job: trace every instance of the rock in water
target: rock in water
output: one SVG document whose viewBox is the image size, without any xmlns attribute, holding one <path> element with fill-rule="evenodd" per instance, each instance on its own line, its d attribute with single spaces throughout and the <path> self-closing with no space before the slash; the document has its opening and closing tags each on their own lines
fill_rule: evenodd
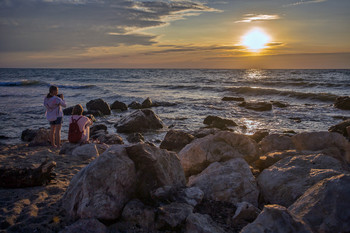
<svg viewBox="0 0 350 233">
<path fill-rule="evenodd" d="M 113 146 L 105 152 L 74 176 L 63 198 L 63 205 L 66 210 L 69 217 L 73 219 L 82 218 L 96 218 L 102 220 L 113 220 L 119 217 L 124 206 L 129 200 L 135 191 L 136 177 L 136 172 L 134 163 L 128 156 L 124 146 L 119 145 L 117 146 Z"/>
<path fill-rule="evenodd" d="M 92 100 L 87 103 L 86 106 L 89 112 L 90 111 L 99 111 L 103 114 L 105 115 L 109 115 L 111 114 L 111 110 L 109 105 L 102 99 L 94 99 L 96 100 Z"/>
<path fill-rule="evenodd" d="M 116 127 L 118 132 L 121 133 L 125 133 L 142 132 L 142 131 L 159 129 L 163 128 L 163 123 L 161 120 L 152 110 L 148 109 L 144 109 L 140 110 L 137 110 L 132 113 L 129 115 L 122 118 L 115 126 Z"/>
<path fill-rule="evenodd" d="M 163 186 L 168 185 L 172 186 L 177 187 L 185 186 L 186 182 L 183 170 L 180 161 L 175 153 L 164 150 L 145 144 L 138 144 L 126 148 L 127 153 L 130 158 L 135 164 L 137 171 L 137 195 L 141 200 L 150 199 L 151 191 Z"/>
<path fill-rule="evenodd" d="M 150 97 L 149 97 L 145 99 L 141 105 L 142 105 L 142 108 L 151 108 L 153 105 L 152 101 Z"/>
<path fill-rule="evenodd" d="M 322 180 L 345 172 L 342 164 L 339 160 L 321 153 L 314 153 L 316 154 L 294 156 L 285 158 L 276 163 L 270 167 L 262 171 L 262 173 L 257 177 L 258 184 L 265 200 L 269 203 L 278 204 L 287 207 L 291 205 L 309 188 L 318 182 Z"/>
<path fill-rule="evenodd" d="M 172 130 L 168 131 L 164 138 L 164 139 L 160 145 L 160 148 L 178 152 L 179 151 L 185 146 L 194 140 L 194 136 L 191 135 L 182 131 L 175 130 Z"/>
<path fill-rule="evenodd" d="M 346 137 L 350 137 L 350 135 L 347 131 L 346 128 L 350 126 L 350 119 L 346 120 L 336 125 L 332 126 L 327 130 L 331 132 L 336 132 L 341 134 Z"/>
<path fill-rule="evenodd" d="M 20 188 L 38 186 L 45 185 L 49 183 L 55 176 L 53 170 L 56 166 L 56 162 L 52 161 L 44 161 L 39 167 L 35 169 L 29 168 L 15 168 L 11 167 L 11 168 L 4 167 L 0 168 L 0 187 L 5 188 Z"/>
<path fill-rule="evenodd" d="M 246 136 L 230 132 L 223 131 L 213 135 L 209 135 L 203 138 L 197 139 L 191 143 L 187 145 L 179 152 L 179 156 L 186 175 L 187 176 L 200 173 L 202 171 L 211 163 L 221 161 L 225 161 L 231 158 L 243 158 L 250 163 L 258 158 L 259 151 L 258 144 L 253 140 Z"/>
<path fill-rule="evenodd" d="M 128 108 L 126 104 L 122 102 L 118 101 L 116 101 L 110 106 L 111 108 L 111 109 L 115 110 L 126 111 Z"/>
<path fill-rule="evenodd" d="M 287 209 L 293 214 L 307 223 L 311 227 L 314 232 L 323 232 L 327 233 L 338 232 L 350 232 L 350 174 L 343 174 L 341 175 L 332 177 L 321 181 L 310 188 L 292 205 Z"/>
<path fill-rule="evenodd" d="M 188 186 L 192 186 L 200 188 L 204 193 L 204 198 L 219 201 L 229 202 L 235 204 L 244 201 L 251 203 L 256 206 L 258 205 L 258 199 L 259 191 L 254 177 L 247 162 L 241 158 L 235 158 L 225 162 L 215 162 L 208 166 L 204 171 L 197 175 L 189 178 Z"/>
<path fill-rule="evenodd" d="M 334 104 L 335 107 L 339 109 L 348 110 L 350 110 L 350 96 L 343 96 L 345 97 L 340 97 L 336 98 L 336 100 Z"/>
<path fill-rule="evenodd" d="M 135 101 L 134 101 L 128 105 L 129 108 L 134 109 L 141 109 L 142 107 L 142 106 L 139 102 Z"/>
<path fill-rule="evenodd" d="M 263 233 L 267 232 L 282 233 L 290 232 L 297 233 L 313 233 L 310 229 L 305 223 L 294 216 L 288 211 L 285 207 L 277 205 L 266 205 L 263 210 L 260 214 L 255 221 L 249 224 L 242 229 L 241 233 Z"/>
</svg>

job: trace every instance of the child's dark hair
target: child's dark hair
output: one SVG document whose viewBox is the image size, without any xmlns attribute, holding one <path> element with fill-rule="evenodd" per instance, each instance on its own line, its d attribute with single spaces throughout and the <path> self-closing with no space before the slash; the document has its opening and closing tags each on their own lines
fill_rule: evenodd
<svg viewBox="0 0 350 233">
<path fill-rule="evenodd" d="M 58 90 L 58 87 L 53 85 L 51 87 L 50 85 L 49 92 L 47 95 L 47 98 L 50 98 L 54 96 L 50 93 L 52 93 L 54 91 Z"/>
</svg>

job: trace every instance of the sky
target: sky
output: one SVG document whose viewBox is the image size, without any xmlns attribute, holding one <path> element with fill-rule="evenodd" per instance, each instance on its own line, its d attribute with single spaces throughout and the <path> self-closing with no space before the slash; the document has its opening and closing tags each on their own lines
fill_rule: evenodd
<svg viewBox="0 0 350 233">
<path fill-rule="evenodd" d="M 245 69 L 255 68 L 266 69 L 350 69 L 350 0 L 195 0 L 42 0 L 0 0 L 0 68 L 168 68 Z M 254 48 L 247 42 L 256 43 L 261 44 Z"/>
</svg>

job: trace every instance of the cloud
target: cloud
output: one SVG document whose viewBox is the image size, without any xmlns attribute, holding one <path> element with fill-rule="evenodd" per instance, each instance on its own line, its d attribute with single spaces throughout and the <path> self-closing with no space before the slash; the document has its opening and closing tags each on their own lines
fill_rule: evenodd
<svg viewBox="0 0 350 233">
<path fill-rule="evenodd" d="M 280 16 L 278 15 L 274 15 L 256 14 L 245 14 L 241 20 L 235 21 L 235 23 L 249 23 L 257 21 L 266 21 L 280 19 Z"/>
<path fill-rule="evenodd" d="M 319 3 L 325 2 L 328 0 L 300 0 L 300 1 L 293 3 L 285 5 L 284 6 L 284 7 L 295 6 L 304 4 L 308 4 Z"/>
<path fill-rule="evenodd" d="M 117 46 L 121 44 L 134 45 L 148 45 L 156 43 L 157 36 L 140 33 L 140 31 L 152 27 L 158 27 L 166 25 L 173 21 L 185 18 L 190 15 L 197 15 L 206 12 L 214 12 L 218 10 L 209 7 L 205 4 L 188 0 L 161 1 L 157 0 L 146 1 L 128 0 L 63 0 L 5 0 L 0 2 L 0 52 L 38 51 L 60 50 L 64 49 L 77 48 L 81 49 L 100 46 Z"/>
</svg>

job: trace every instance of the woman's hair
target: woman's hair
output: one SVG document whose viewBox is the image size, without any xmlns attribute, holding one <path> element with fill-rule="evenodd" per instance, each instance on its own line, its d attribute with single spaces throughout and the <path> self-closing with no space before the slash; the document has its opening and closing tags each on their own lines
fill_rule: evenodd
<svg viewBox="0 0 350 233">
<path fill-rule="evenodd" d="M 72 115 L 82 115 L 83 111 L 83 109 L 82 105 L 79 104 L 74 106 L 72 111 Z"/>
<path fill-rule="evenodd" d="M 54 96 L 51 94 L 53 91 L 57 91 L 58 89 L 58 87 L 53 85 L 49 87 L 49 93 L 47 94 L 47 98 L 50 98 Z"/>
</svg>

